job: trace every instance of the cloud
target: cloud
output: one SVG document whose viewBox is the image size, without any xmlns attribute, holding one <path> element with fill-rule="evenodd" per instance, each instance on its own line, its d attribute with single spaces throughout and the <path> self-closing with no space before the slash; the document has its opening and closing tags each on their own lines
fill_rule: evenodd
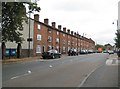
<svg viewBox="0 0 120 89">
<path fill-rule="evenodd" d="M 116 18 L 117 20 L 117 5 L 119 0 L 40 0 L 40 6 L 42 10 L 41 9 L 40 15 L 40 19 L 42 20 L 45 18 L 49 18 L 51 22 L 54 21 L 59 25 L 59 24 L 62 25 L 62 26 L 72 30 L 73 31 L 79 31 L 80 34 L 86 33 L 88 35 L 85 35 L 89 38 L 95 39 L 96 42 L 103 43 L 107 42 L 106 43 L 110 42 L 114 43 L 114 39 L 116 30 L 116 26 L 114 25 L 113 27 L 112 23 Z M 103 38 L 105 39 L 100 39 Z"/>
<path fill-rule="evenodd" d="M 68 0 L 70 1 L 66 0 L 62 0 L 58 2 L 53 4 L 52 7 L 53 9 L 61 11 L 73 12 L 78 11 L 94 11 L 95 9 L 94 5 L 90 2 L 86 1 L 88 2 L 86 2 L 82 0 Z"/>
</svg>

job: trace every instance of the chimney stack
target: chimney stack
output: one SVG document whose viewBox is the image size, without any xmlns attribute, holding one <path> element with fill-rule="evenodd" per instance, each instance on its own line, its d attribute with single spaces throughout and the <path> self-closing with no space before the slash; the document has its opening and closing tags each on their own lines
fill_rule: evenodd
<svg viewBox="0 0 120 89">
<path fill-rule="evenodd" d="M 76 36 L 76 32 L 74 32 L 74 36 Z"/>
<path fill-rule="evenodd" d="M 39 14 L 35 14 L 34 17 L 35 20 L 38 21 L 39 21 Z"/>
<path fill-rule="evenodd" d="M 65 28 L 64 26 L 63 31 L 66 32 L 66 27 Z"/>
<path fill-rule="evenodd" d="M 67 30 L 68 34 L 70 34 L 70 29 Z"/>
<path fill-rule="evenodd" d="M 58 30 L 61 30 L 61 27 L 63 26 L 59 25 L 58 26 Z"/>
<path fill-rule="evenodd" d="M 73 35 L 73 31 L 71 31 L 71 35 Z"/>
<path fill-rule="evenodd" d="M 54 22 L 52 22 L 52 27 L 55 28 L 56 27 L 56 23 Z"/>
<path fill-rule="evenodd" d="M 44 23 L 48 25 L 49 23 L 49 19 L 47 17 L 45 20 L 44 18 Z"/>
</svg>

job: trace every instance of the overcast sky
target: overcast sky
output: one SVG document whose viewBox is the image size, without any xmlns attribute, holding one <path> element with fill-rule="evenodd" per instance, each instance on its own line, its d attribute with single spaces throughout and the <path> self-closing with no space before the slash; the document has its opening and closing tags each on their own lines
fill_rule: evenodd
<svg viewBox="0 0 120 89">
<path fill-rule="evenodd" d="M 102 45 L 109 43 L 113 45 L 115 42 L 114 43 L 115 33 L 117 28 L 117 24 L 116 22 L 118 18 L 118 4 L 119 0 L 39 0 L 39 2 L 38 3 L 41 8 L 40 15 L 40 21 L 43 22 L 45 17 L 49 19 L 49 25 L 51 25 L 51 22 L 56 22 L 56 26 L 61 25 L 63 26 L 61 27 L 65 27 L 70 30 L 76 32 L 78 31 L 80 35 L 86 34 L 87 35 L 83 35 L 88 38 L 92 38 L 97 44 L 104 44 Z M 115 22 L 115 24 L 111 24 L 114 22 Z"/>
</svg>

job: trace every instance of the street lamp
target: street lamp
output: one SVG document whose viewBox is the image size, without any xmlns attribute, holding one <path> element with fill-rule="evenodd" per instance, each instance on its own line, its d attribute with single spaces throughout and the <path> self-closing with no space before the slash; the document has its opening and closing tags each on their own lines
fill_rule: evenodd
<svg viewBox="0 0 120 89">
<path fill-rule="evenodd" d="M 28 40 L 28 57 L 30 57 L 30 43 L 32 40 L 32 38 L 30 38 L 30 27 L 31 23 L 30 22 L 30 18 L 32 11 L 27 12 L 29 13 L 29 26 L 28 37 L 27 42 Z"/>
</svg>

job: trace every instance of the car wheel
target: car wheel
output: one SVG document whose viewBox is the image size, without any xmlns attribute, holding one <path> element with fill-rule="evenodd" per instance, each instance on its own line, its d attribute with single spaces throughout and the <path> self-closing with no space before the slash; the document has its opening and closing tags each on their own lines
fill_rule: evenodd
<svg viewBox="0 0 120 89">
<path fill-rule="evenodd" d="M 61 58 L 61 56 L 58 57 Z"/>
</svg>

